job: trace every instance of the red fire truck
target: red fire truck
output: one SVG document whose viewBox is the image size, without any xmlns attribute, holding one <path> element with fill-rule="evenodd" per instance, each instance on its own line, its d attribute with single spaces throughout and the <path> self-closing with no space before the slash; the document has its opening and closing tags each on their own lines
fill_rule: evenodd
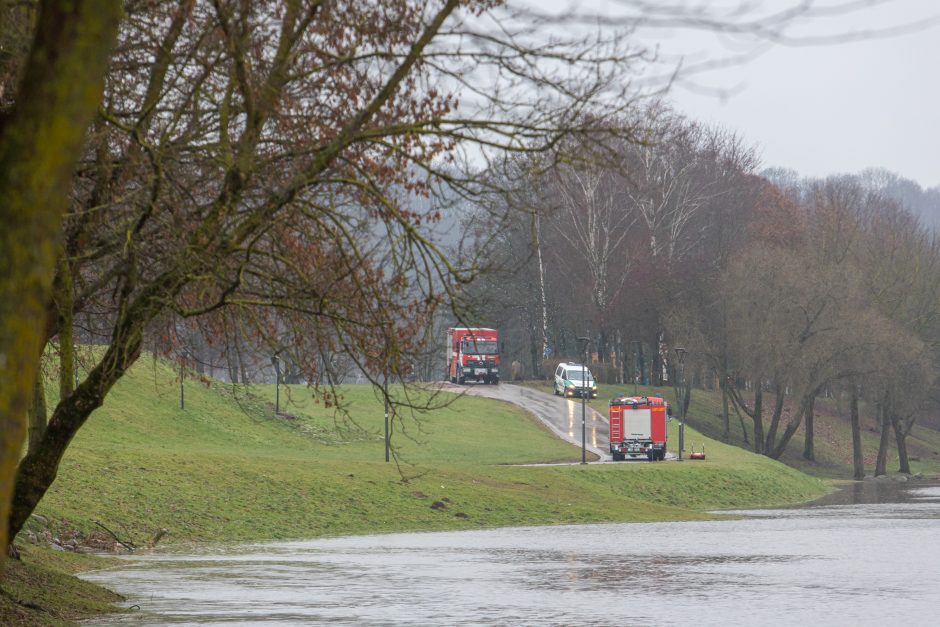
<svg viewBox="0 0 940 627">
<path fill-rule="evenodd" d="M 614 461 L 645 458 L 650 462 L 665 459 L 667 434 L 666 429 L 667 406 L 663 399 L 658 397 L 631 397 L 622 395 L 611 400 L 609 404 L 609 420 L 610 450 Z"/>
<path fill-rule="evenodd" d="M 498 348 L 498 331 L 494 329 L 457 327 L 447 329 L 447 377 L 453 383 L 463 384 L 470 381 L 494 384 L 499 384 L 499 370 L 500 360 Z"/>
</svg>

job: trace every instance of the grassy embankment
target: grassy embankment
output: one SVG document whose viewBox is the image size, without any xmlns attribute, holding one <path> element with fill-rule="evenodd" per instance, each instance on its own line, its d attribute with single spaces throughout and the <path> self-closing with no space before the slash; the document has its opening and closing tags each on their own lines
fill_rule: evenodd
<svg viewBox="0 0 940 627">
<path fill-rule="evenodd" d="M 383 406 L 369 386 L 347 386 L 341 390 L 357 427 L 336 418 L 333 411 L 313 402 L 303 387 L 282 388 L 282 405 L 290 417 L 273 415 L 274 386 L 255 386 L 249 394 L 222 384 L 185 381 L 186 409 L 180 410 L 174 371 L 164 363 L 147 360 L 137 365 L 117 386 L 74 441 L 61 466 L 58 479 L 38 509 L 56 534 L 72 529 L 87 535 L 98 521 L 140 547 L 161 526 L 170 530 L 166 542 L 255 540 L 411 530 L 442 530 L 516 525 L 701 519 L 709 509 L 791 503 L 808 500 L 826 491 L 825 484 L 781 464 L 716 442 L 707 441 L 709 460 L 702 464 L 633 464 L 518 466 L 509 464 L 579 461 L 581 450 L 556 439 L 526 413 L 509 404 L 470 397 L 459 398 L 447 407 L 395 424 L 394 440 L 402 467 L 383 462 Z M 70 600 L 57 609 L 20 592 L 40 574 L 44 551 L 31 547 L 22 564 L 14 565 L 4 578 L 0 623 L 7 624 L 13 598 L 49 609 L 31 619 L 81 616 Z M 698 442 L 702 437 L 689 429 L 686 437 Z"/>
<path fill-rule="evenodd" d="M 3 578 L 0 582 L 0 625 L 7 627 L 33 627 L 39 625 L 69 625 L 78 620 L 85 619 L 115 611 L 114 603 L 122 600 L 120 596 L 104 588 L 74 577 L 74 573 L 108 566 L 114 560 L 62 551 L 56 551 L 29 545 L 22 548 L 22 561 L 5 560 Z"/>
<path fill-rule="evenodd" d="M 840 405 L 835 399 L 819 398 L 816 403 L 814 435 L 815 462 L 803 459 L 804 431 L 802 426 L 791 440 L 780 461 L 810 475 L 828 479 L 851 479 L 853 475 L 852 458 L 852 444 L 847 404 Z M 709 458 L 713 449 L 712 440 L 721 440 L 724 431 L 720 393 L 697 389 L 693 389 L 687 424 L 698 431 L 686 430 L 686 451 L 690 451 L 690 442 L 698 448 L 705 442 Z M 912 472 L 933 475 L 940 475 L 940 432 L 916 424 L 907 442 Z M 670 404 L 675 397 L 673 387 L 664 387 L 600 384 L 598 398 L 591 401 L 592 408 L 606 415 L 608 399 L 622 393 L 644 395 L 660 393 Z M 863 403 L 860 409 L 863 451 L 867 472 L 872 474 L 880 438 L 873 415 Z M 753 421 L 745 416 L 746 441 L 739 417 L 730 409 L 730 444 L 745 450 L 753 450 Z M 890 472 L 897 472 L 897 459 L 892 432 L 888 463 Z M 526 384 L 551 394 L 552 386 L 547 382 L 534 382 Z M 774 396 L 766 395 L 764 401 L 766 413 L 772 410 Z M 678 442 L 674 428 L 670 433 L 670 449 L 674 450 Z M 708 436 L 708 440 L 702 439 L 701 434 Z M 765 430 L 769 418 L 765 417 Z"/>
</svg>

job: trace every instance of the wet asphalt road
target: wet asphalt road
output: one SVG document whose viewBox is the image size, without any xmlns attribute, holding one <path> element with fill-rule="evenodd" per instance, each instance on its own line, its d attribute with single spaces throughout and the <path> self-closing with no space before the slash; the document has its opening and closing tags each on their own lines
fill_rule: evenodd
<svg viewBox="0 0 940 627">
<path fill-rule="evenodd" d="M 525 409 L 534 415 L 554 433 L 560 438 L 577 446 L 582 445 L 582 399 L 566 399 L 523 386 L 504 383 L 497 385 L 474 384 L 461 386 L 445 383 L 443 389 L 510 402 Z M 585 419 L 586 450 L 596 455 L 600 459 L 595 461 L 611 461 L 609 450 L 609 425 L 606 417 L 587 406 L 584 413 Z"/>
</svg>

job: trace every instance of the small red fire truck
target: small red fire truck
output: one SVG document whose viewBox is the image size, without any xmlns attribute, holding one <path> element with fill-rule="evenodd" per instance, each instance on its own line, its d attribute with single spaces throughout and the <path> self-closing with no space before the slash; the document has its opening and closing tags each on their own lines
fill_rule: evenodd
<svg viewBox="0 0 940 627">
<path fill-rule="evenodd" d="M 498 331 L 494 329 L 457 327 L 447 329 L 447 377 L 453 383 L 463 384 L 470 381 L 492 384 L 498 384 L 500 359 L 498 347 Z"/>
<path fill-rule="evenodd" d="M 658 397 L 630 397 L 621 395 L 609 401 L 609 422 L 610 450 L 614 461 L 645 458 L 649 461 L 663 460 L 665 456 L 667 435 L 666 430 L 667 406 L 663 399 Z"/>
</svg>

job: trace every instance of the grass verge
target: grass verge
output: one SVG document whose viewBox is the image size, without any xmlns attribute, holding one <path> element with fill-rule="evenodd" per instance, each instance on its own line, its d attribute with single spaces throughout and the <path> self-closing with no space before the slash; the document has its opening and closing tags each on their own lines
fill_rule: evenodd
<svg viewBox="0 0 940 627">
<path fill-rule="evenodd" d="M 63 551 L 55 551 L 35 546 L 26 546 L 21 549 L 22 561 L 6 560 L 0 585 L 0 624 L 9 627 L 25 627 L 71 625 L 77 621 L 116 611 L 115 603 L 121 600 L 120 596 L 104 588 L 77 578 L 72 574 L 91 569 L 105 567 L 118 561 Z"/>
</svg>

